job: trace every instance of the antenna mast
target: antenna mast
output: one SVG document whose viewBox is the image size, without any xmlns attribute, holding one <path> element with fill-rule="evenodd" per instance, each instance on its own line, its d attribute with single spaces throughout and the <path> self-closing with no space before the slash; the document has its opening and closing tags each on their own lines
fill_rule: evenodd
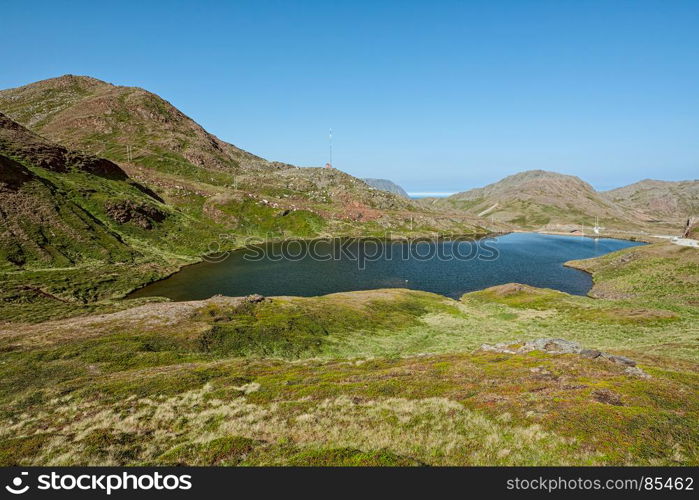
<svg viewBox="0 0 699 500">
<path fill-rule="evenodd" d="M 329 132 L 329 163 L 332 168 L 333 157 L 332 159 L 332 130 L 330 127 Z"/>
</svg>

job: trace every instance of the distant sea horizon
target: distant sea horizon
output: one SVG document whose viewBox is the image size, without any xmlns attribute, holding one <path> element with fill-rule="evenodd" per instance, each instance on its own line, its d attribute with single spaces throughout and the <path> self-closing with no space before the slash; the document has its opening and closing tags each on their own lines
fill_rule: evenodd
<svg viewBox="0 0 699 500">
<path fill-rule="evenodd" d="M 416 199 L 428 197 L 436 197 L 441 198 L 450 196 L 456 193 L 454 192 L 408 192 L 409 198 Z"/>
</svg>

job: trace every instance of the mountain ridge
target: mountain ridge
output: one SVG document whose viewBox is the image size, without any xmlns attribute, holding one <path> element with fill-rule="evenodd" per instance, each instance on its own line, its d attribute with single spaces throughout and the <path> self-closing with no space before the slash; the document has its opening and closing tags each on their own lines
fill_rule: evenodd
<svg viewBox="0 0 699 500">
<path fill-rule="evenodd" d="M 264 163 L 277 168 L 285 165 L 279 162 L 269 162 L 220 139 L 206 130 L 166 100 L 144 88 L 112 84 L 89 76 L 64 75 L 60 77 L 46 79 L 23 86 L 0 91 L 0 109 L 16 121 L 54 141 L 69 147 L 87 149 L 94 153 L 120 160 L 126 157 L 126 145 L 136 148 L 145 156 L 157 156 L 164 149 L 174 149 L 187 161 L 199 167 L 214 170 L 237 168 L 242 164 L 250 168 Z M 122 134 L 118 142 L 124 145 L 124 153 L 107 150 L 99 151 L 100 139 L 105 139 L 120 126 Z M 126 114 L 135 119 L 126 124 Z M 164 138 L 166 131 L 175 136 Z"/>
<path fill-rule="evenodd" d="M 388 179 L 376 178 L 362 178 L 363 181 L 369 185 L 374 188 L 392 193 L 405 198 L 409 198 L 408 193 L 399 185 Z"/>
<path fill-rule="evenodd" d="M 407 199 L 371 188 L 364 182 L 337 169 L 303 168 L 280 162 L 269 161 L 219 139 L 167 101 L 144 89 L 115 85 L 90 77 L 65 75 L 19 87 L 0 91 L 0 110 L 23 125 L 61 145 L 93 153 L 117 163 L 135 179 L 161 192 L 161 196 L 173 203 L 201 205 L 201 197 L 207 198 L 203 208 L 222 219 L 219 200 L 230 200 L 239 206 L 248 194 L 283 211 L 307 210 L 340 226 L 346 222 L 363 224 L 374 220 L 375 230 L 405 229 L 412 216 L 423 216 L 423 227 L 430 226 L 434 229 L 480 231 L 479 220 L 459 213 L 447 222 Z M 183 200 L 183 186 L 187 191 L 188 200 Z"/>
<path fill-rule="evenodd" d="M 611 190 L 603 191 L 600 195 L 624 207 L 642 212 L 651 217 L 657 218 L 668 217 L 685 218 L 699 215 L 699 180 L 668 181 L 653 179 L 646 179 Z"/>
<path fill-rule="evenodd" d="M 451 208 L 464 211 L 480 217 L 486 217 L 525 229 L 564 230 L 573 230 L 585 224 L 592 225 L 598 219 L 602 219 L 604 225 L 618 229 L 627 228 L 638 228 L 639 223 L 648 222 L 648 218 L 635 211 L 632 213 L 600 195 L 591 185 L 578 177 L 545 170 L 529 170 L 507 176 L 497 182 L 439 199 L 425 199 L 424 203 L 434 206 Z"/>
</svg>

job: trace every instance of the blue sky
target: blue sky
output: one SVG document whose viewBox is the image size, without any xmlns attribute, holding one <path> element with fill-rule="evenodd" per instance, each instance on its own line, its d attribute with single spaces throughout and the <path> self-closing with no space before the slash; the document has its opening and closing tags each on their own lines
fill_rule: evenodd
<svg viewBox="0 0 699 500">
<path fill-rule="evenodd" d="M 257 0 L 248 2 L 125 2 L 6 2 L 1 9 L 2 29 L 0 89 L 68 73 L 90 75 L 116 84 L 140 86 L 161 95 L 219 137 L 266 158 L 312 167 L 327 162 L 327 131 L 334 128 L 334 165 L 354 175 L 390 178 L 411 191 L 459 191 L 491 182 L 518 171 L 540 168 L 578 175 L 602 190 L 647 178 L 674 180 L 699 178 L 699 1 L 623 1 L 561 0 L 541 1 L 331 2 Z"/>
</svg>

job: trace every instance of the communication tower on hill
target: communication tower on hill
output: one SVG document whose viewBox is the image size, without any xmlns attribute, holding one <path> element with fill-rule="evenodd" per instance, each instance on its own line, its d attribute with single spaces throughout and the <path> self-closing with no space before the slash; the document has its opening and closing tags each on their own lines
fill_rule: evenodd
<svg viewBox="0 0 699 500">
<path fill-rule="evenodd" d="M 329 160 L 327 164 L 326 162 L 325 168 L 333 168 L 332 163 L 332 129 L 330 129 L 329 132 Z"/>
</svg>

